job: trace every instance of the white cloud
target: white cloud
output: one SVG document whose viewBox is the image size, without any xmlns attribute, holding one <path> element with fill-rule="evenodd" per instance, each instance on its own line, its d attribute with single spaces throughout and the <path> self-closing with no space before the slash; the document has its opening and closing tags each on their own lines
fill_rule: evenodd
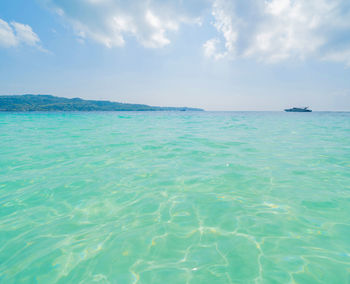
<svg viewBox="0 0 350 284">
<path fill-rule="evenodd" d="M 217 60 L 223 58 L 227 56 L 228 52 L 218 52 L 218 45 L 220 45 L 220 40 L 216 38 L 214 38 L 207 41 L 206 42 L 203 46 L 204 48 L 204 52 L 205 56 L 210 57 L 211 57 Z"/>
<path fill-rule="evenodd" d="M 0 46 L 9 48 L 10 47 L 15 47 L 21 44 L 24 44 L 38 47 L 42 49 L 38 44 L 40 40 L 38 36 L 32 29 L 29 25 L 22 24 L 17 22 L 11 22 L 9 25 L 5 20 L 0 19 Z"/>
<path fill-rule="evenodd" d="M 326 61 L 343 62 L 349 67 L 350 67 L 350 48 L 348 49 L 340 50 L 336 51 L 332 51 L 326 54 L 322 59 Z"/>
<path fill-rule="evenodd" d="M 20 24 L 22 23 L 12 22 L 11 24 L 13 27 L 15 31 L 17 37 L 19 41 L 29 45 L 33 46 L 39 43 L 41 41 L 40 40 L 37 34 L 33 32 L 32 28 L 28 25 Z"/>
<path fill-rule="evenodd" d="M 213 0 L 212 13 L 214 20 L 213 25 L 218 32 L 217 38 L 211 39 L 204 44 L 204 55 L 215 59 L 243 57 L 248 58 L 254 58 L 261 61 L 274 62 L 292 58 L 302 59 L 312 56 L 327 60 L 349 62 L 350 44 L 350 5 L 344 0 L 247 0 L 243 1 L 237 0 Z"/>
<path fill-rule="evenodd" d="M 6 47 L 10 47 L 15 46 L 18 44 L 18 40 L 14 33 L 13 29 L 12 29 L 8 23 L 1 19 L 0 20 L 0 46 Z"/>
<path fill-rule="evenodd" d="M 161 48 L 171 43 L 170 34 L 178 30 L 181 24 L 198 24 L 198 19 L 187 16 L 176 10 L 178 5 L 158 0 L 150 0 L 146 1 L 142 0 L 127 1 L 105 0 L 90 0 L 70 1 L 48 0 L 56 12 L 71 24 L 77 35 L 82 39 L 91 39 L 104 45 L 110 48 L 124 45 L 128 37 L 133 37 L 142 45 L 149 48 Z"/>
</svg>

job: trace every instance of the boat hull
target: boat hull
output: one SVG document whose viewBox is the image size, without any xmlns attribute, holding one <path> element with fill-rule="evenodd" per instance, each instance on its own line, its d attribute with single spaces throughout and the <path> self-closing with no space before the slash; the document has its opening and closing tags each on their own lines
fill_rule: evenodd
<svg viewBox="0 0 350 284">
<path fill-rule="evenodd" d="M 312 110 L 306 109 L 285 109 L 286 112 L 312 112 Z"/>
</svg>

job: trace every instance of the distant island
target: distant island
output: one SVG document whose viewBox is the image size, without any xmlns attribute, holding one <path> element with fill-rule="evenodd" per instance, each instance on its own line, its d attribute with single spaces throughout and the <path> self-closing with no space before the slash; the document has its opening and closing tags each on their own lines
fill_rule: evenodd
<svg viewBox="0 0 350 284">
<path fill-rule="evenodd" d="M 79 98 L 72 98 L 72 99 L 47 95 L 37 95 L 27 94 L 25 95 L 12 95 L 0 96 L 0 111 L 13 111 L 17 112 L 36 111 L 202 111 L 204 110 L 199 108 L 177 107 L 164 107 L 152 106 L 141 104 L 135 104 L 123 103 L 99 100 L 86 100 Z"/>
</svg>

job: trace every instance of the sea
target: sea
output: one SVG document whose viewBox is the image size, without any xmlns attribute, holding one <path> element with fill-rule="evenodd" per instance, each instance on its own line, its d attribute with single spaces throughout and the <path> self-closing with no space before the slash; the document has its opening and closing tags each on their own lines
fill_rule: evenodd
<svg viewBox="0 0 350 284">
<path fill-rule="evenodd" d="M 199 283 L 322 283 L 333 284 L 350 283 L 350 112 L 287 113 L 283 112 L 58 112 L 54 113 L 0 113 L 0 283 L 137 283 L 142 284 Z"/>
</svg>

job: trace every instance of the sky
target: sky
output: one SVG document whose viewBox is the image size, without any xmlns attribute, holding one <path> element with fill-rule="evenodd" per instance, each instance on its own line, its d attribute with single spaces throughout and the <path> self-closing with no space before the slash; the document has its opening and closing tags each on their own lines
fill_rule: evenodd
<svg viewBox="0 0 350 284">
<path fill-rule="evenodd" d="M 0 95 L 25 94 L 48 94 L 72 98 L 97 99 L 162 106 L 178 106 L 199 107 L 209 110 L 279 110 L 295 106 L 308 106 L 314 110 L 350 111 L 350 0 L 127 0 L 0 0 Z"/>
</svg>

